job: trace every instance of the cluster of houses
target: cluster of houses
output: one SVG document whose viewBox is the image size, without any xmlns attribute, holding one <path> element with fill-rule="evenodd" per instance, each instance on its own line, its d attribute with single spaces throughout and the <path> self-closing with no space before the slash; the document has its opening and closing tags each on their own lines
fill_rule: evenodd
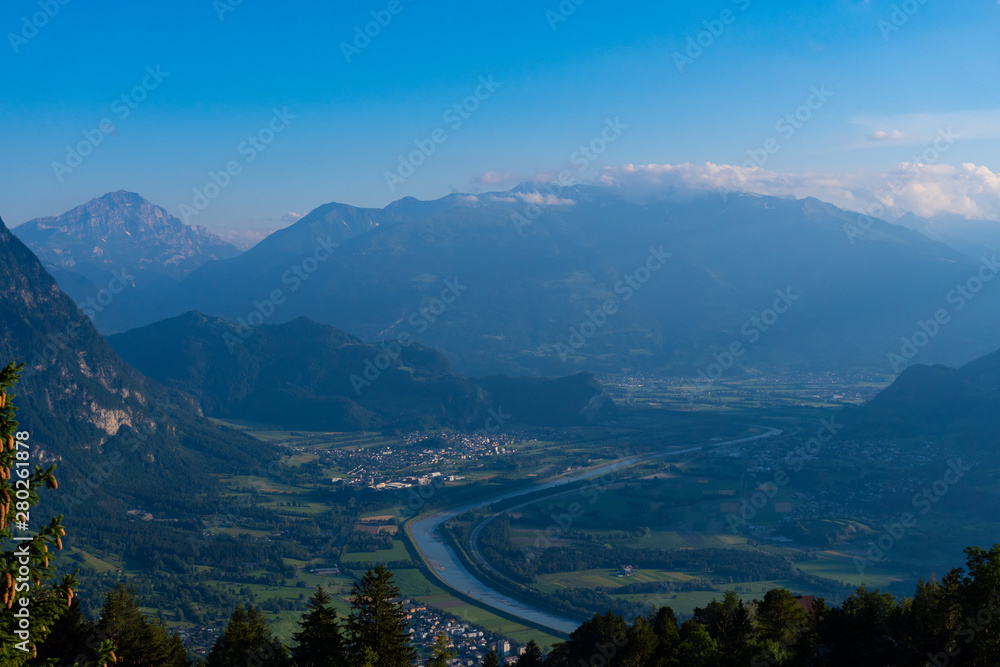
<svg viewBox="0 0 1000 667">
<path fill-rule="evenodd" d="M 523 651 L 523 647 L 515 647 L 507 640 L 484 631 L 483 629 L 458 619 L 447 617 L 435 609 L 407 600 L 403 600 L 404 608 L 408 615 L 413 643 L 427 653 L 433 645 L 437 637 L 443 633 L 448 637 L 456 654 L 450 664 L 479 667 L 489 651 L 495 651 L 503 662 L 516 662 L 518 655 Z"/>
<path fill-rule="evenodd" d="M 441 472 L 422 472 L 433 466 L 444 466 L 454 462 L 489 458 L 514 451 L 509 447 L 516 440 L 514 435 L 502 434 L 487 436 L 467 434 L 449 434 L 440 438 L 446 442 L 446 447 L 435 449 L 418 449 L 406 441 L 402 447 L 373 447 L 353 449 L 341 449 L 333 448 L 320 453 L 325 462 L 346 471 L 331 479 L 331 483 L 384 490 L 401 489 L 428 484 L 436 477 L 444 476 Z M 453 475 L 445 479 L 452 481 L 465 478 Z"/>
</svg>

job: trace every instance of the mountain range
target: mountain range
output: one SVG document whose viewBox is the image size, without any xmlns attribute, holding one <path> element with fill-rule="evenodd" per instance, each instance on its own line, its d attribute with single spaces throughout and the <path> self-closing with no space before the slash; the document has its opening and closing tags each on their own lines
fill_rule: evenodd
<svg viewBox="0 0 1000 667">
<path fill-rule="evenodd" d="M 444 354 L 457 371 L 467 376 L 498 374 L 562 376 L 583 372 L 651 372 L 695 376 L 719 362 L 730 374 L 853 367 L 896 373 L 909 362 L 960 364 L 991 351 L 1000 334 L 1000 290 L 958 293 L 992 257 L 991 226 L 906 216 L 893 224 L 878 220 L 861 225 L 858 216 L 817 200 L 688 192 L 637 200 L 612 187 L 525 183 L 508 192 L 448 196 L 431 202 L 405 198 L 379 210 L 327 203 L 243 253 L 201 229 L 187 226 L 137 195 L 120 191 L 105 195 L 62 216 L 28 222 L 15 230 L 38 252 L 63 289 L 87 310 L 103 333 L 122 332 L 195 310 L 238 323 L 279 324 L 306 317 L 371 342 L 407 336 Z M 944 308 L 949 319 L 913 359 L 898 354 L 920 326 Z M 130 272 L 119 291 L 102 288 L 115 264 Z M 737 343 L 742 353 L 730 363 L 726 354 Z"/>
<path fill-rule="evenodd" d="M 87 317 L 60 289 L 35 255 L 0 222 L 0 360 L 26 363 L 16 396 L 21 427 L 31 432 L 33 461 L 39 464 L 58 463 L 63 484 L 61 497 L 70 507 L 90 499 L 73 511 L 86 512 L 130 509 L 160 502 L 164 496 L 175 495 L 174 511 L 183 510 L 191 493 L 214 493 L 211 474 L 246 472 L 276 455 L 254 439 L 222 430 L 203 417 L 195 399 L 146 378 L 119 358 Z"/>
<path fill-rule="evenodd" d="M 57 280 L 62 290 L 82 306 L 97 303 L 94 320 L 103 331 L 127 325 L 129 318 L 123 311 L 143 311 L 143 298 L 129 298 L 140 293 L 161 291 L 207 261 L 232 258 L 240 254 L 239 250 L 204 228 L 187 225 L 161 208 L 133 193 L 117 191 L 92 200 L 61 215 L 31 220 L 15 228 L 14 232 L 40 259 Z M 118 297 L 118 304 L 101 303 L 102 291 Z"/>
<path fill-rule="evenodd" d="M 253 330 L 194 311 L 109 338 L 110 345 L 126 360 L 147 376 L 197 397 L 207 416 L 256 421 L 267 415 L 268 422 L 292 429 L 340 431 L 450 427 L 465 431 L 497 431 L 506 421 L 547 426 L 566 426 L 610 419 L 615 413 L 615 406 L 592 376 L 583 374 L 556 380 L 534 380 L 526 378 L 488 378 L 468 380 L 454 373 L 443 354 L 408 341 L 380 346 L 367 344 L 337 329 L 302 318 L 280 325 L 265 325 Z"/>
<path fill-rule="evenodd" d="M 995 220 L 968 219 L 957 215 L 939 215 L 931 217 L 920 217 L 908 212 L 893 223 L 913 229 L 932 239 L 942 242 L 973 257 L 1000 252 L 1000 224 Z"/>
<path fill-rule="evenodd" d="M 849 422 L 869 434 L 902 437 L 957 435 L 964 439 L 978 442 L 985 438 L 994 443 L 998 440 L 995 427 L 996 416 L 1000 411 L 1000 350 L 956 368 L 939 365 L 914 365 L 903 371 L 895 381 L 864 406 L 848 413 Z"/>
<path fill-rule="evenodd" d="M 919 362 L 962 363 L 992 350 L 1000 335 L 1000 290 L 989 288 L 961 298 L 955 291 L 975 279 L 983 261 L 906 227 L 881 221 L 859 221 L 859 216 L 816 200 L 682 192 L 640 202 L 612 187 L 526 183 L 508 192 L 449 196 L 436 201 L 400 200 L 382 209 L 362 209 L 342 204 L 327 204 L 238 257 L 205 263 L 178 282 L 159 292 L 136 291 L 146 305 L 131 310 L 127 329 L 196 310 L 232 321 L 282 323 L 304 316 L 372 342 L 407 335 L 445 354 L 458 372 L 467 375 L 509 374 L 555 376 L 582 372 L 651 372 L 695 376 L 738 343 L 743 348 L 730 373 L 853 367 L 899 372 L 891 357 L 928 317 L 943 308 L 962 324 L 945 326 L 921 348 Z M 281 305 L 268 306 L 271 294 L 278 294 Z"/>
</svg>

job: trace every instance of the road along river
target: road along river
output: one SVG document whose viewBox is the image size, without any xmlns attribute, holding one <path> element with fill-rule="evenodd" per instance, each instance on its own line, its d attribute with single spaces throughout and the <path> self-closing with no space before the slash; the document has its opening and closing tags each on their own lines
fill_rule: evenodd
<svg viewBox="0 0 1000 667">
<path fill-rule="evenodd" d="M 700 451 L 706 451 L 780 435 L 779 429 L 769 429 L 765 434 L 656 454 L 649 454 L 627 457 L 590 469 L 559 476 L 547 481 L 467 504 L 434 513 L 409 525 L 407 531 L 426 563 L 442 581 L 485 605 L 539 625 L 567 634 L 579 627 L 580 623 L 510 598 L 510 596 L 495 590 L 475 577 L 462 563 L 452 548 L 445 543 L 438 532 L 438 527 L 446 521 L 468 511 L 520 496 L 560 487 L 574 482 L 596 478 L 650 460 L 673 457 Z"/>
</svg>

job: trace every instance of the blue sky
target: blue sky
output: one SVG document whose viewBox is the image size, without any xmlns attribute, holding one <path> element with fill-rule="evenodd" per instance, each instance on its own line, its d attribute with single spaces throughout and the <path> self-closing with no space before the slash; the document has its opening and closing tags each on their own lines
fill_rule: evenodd
<svg viewBox="0 0 1000 667">
<path fill-rule="evenodd" d="M 506 187 L 518 180 L 567 168 L 576 149 L 598 137 L 609 118 L 629 126 L 579 177 L 598 178 L 604 167 L 628 164 L 741 164 L 773 138 L 780 145 L 763 167 L 781 173 L 852 173 L 890 169 L 927 147 L 938 129 L 950 125 L 960 137 L 940 160 L 945 165 L 973 164 L 1000 172 L 1000 6 L 992 0 L 909 0 L 911 13 L 893 15 L 894 2 L 837 0 L 819 3 L 748 0 L 631 3 L 586 0 L 563 16 L 558 1 L 488 3 L 399 1 L 392 15 L 389 0 L 338 3 L 187 0 L 163 3 L 9 0 L 0 10 L 3 129 L 0 133 L 0 214 L 9 225 L 65 211 L 106 191 L 134 190 L 178 216 L 215 174 L 236 163 L 228 185 L 188 220 L 214 228 L 272 228 L 329 200 L 376 207 L 407 195 L 423 198 Z M 420 140 L 431 141 L 436 129 L 444 139 L 414 172 L 391 190 L 385 177 Z M 815 86 L 832 93 L 790 137 L 776 131 L 776 122 L 808 101 Z M 372 11 L 392 18 L 348 63 L 342 47 L 372 20 Z M 499 84 L 494 91 L 479 87 L 481 98 L 457 129 L 444 113 L 476 92 L 482 76 Z M 263 151 L 242 143 L 272 124 L 275 109 L 288 111 Z M 66 146 L 88 141 L 85 131 L 102 142 L 69 171 Z M 708 29 L 701 54 L 677 67 L 676 56 Z M 49 4 L 43 27 L 24 29 Z M 146 80 L 137 98 L 120 102 Z"/>
</svg>

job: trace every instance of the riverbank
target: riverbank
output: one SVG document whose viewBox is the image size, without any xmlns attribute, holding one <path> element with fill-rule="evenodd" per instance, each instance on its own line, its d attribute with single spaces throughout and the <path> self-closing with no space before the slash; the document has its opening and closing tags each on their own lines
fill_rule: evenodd
<svg viewBox="0 0 1000 667">
<path fill-rule="evenodd" d="M 524 599 L 515 599 L 511 591 L 498 590 L 478 577 L 467 567 L 454 549 L 443 540 L 437 528 L 444 522 L 463 513 L 514 498 L 564 486 L 573 482 L 593 479 L 615 471 L 652 460 L 705 451 L 780 435 L 782 431 L 772 428 L 761 434 L 737 439 L 662 452 L 623 457 L 617 460 L 588 469 L 558 476 L 534 485 L 447 509 L 437 509 L 415 517 L 404 524 L 404 530 L 425 565 L 435 578 L 452 590 L 457 591 L 506 616 L 513 616 L 523 622 L 542 627 L 559 634 L 568 634 L 577 628 L 581 622 L 551 612 Z"/>
</svg>

